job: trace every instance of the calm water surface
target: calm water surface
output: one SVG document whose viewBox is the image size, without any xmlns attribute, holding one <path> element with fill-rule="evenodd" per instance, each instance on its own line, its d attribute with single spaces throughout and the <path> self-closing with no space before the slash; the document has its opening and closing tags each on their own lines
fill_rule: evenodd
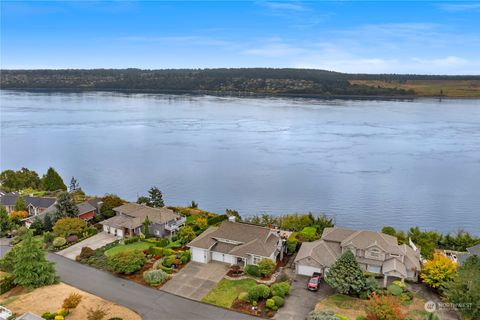
<svg viewBox="0 0 480 320">
<path fill-rule="evenodd" d="M 424 99 L 411 102 L 283 99 L 254 99 L 109 93 L 33 93 L 1 91 L 1 169 L 27 167 L 43 173 L 50 166 L 55 167 L 67 181 L 74 175 L 88 194 L 116 193 L 129 200 L 134 200 L 154 184 L 162 189 L 167 204 L 186 205 L 192 200 L 198 201 L 201 208 L 221 213 L 227 208 L 237 209 L 243 216 L 266 212 L 274 214 L 310 211 L 334 216 L 338 225 L 374 229 L 387 225 L 405 228 L 415 225 L 425 228 L 448 232 L 462 228 L 480 235 L 480 100 L 444 100 Z"/>
</svg>

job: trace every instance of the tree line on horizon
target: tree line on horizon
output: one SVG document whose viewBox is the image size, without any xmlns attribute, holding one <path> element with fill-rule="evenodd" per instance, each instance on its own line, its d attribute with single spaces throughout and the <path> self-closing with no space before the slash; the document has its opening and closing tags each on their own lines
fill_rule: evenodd
<svg viewBox="0 0 480 320">
<path fill-rule="evenodd" d="M 64 89 L 87 90 L 120 90 L 158 92 L 211 92 L 231 94 L 236 93 L 242 94 L 293 95 L 345 96 L 401 96 L 414 95 L 415 91 L 396 88 L 387 88 L 350 83 L 349 80 L 368 80 L 399 81 L 411 79 L 463 80 L 480 79 L 478 76 L 451 76 L 380 74 L 376 75 L 362 74 L 350 74 L 316 69 L 270 68 L 219 68 L 217 69 L 171 69 L 153 70 L 131 69 L 86 69 L 2 70 L 0 78 L 0 86 L 5 89 Z"/>
</svg>

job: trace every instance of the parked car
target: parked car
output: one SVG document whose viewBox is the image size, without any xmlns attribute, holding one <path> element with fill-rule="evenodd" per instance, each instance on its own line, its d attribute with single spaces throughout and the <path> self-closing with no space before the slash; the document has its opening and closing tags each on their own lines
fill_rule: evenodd
<svg viewBox="0 0 480 320">
<path fill-rule="evenodd" d="M 307 289 L 311 291 L 316 291 L 319 289 L 320 283 L 322 276 L 322 274 L 317 272 L 314 272 L 312 276 L 311 276 L 307 285 Z"/>
</svg>

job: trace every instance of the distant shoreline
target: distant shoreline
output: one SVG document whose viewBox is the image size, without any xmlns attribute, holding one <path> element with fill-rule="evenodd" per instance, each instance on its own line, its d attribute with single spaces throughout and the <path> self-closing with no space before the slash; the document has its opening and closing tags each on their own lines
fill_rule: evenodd
<svg viewBox="0 0 480 320">
<path fill-rule="evenodd" d="M 313 99 L 332 100 L 336 99 L 353 100 L 389 100 L 410 101 L 427 98 L 432 99 L 469 100 L 478 100 L 480 97 L 470 96 L 464 96 L 460 97 L 454 96 L 429 96 L 407 95 L 386 95 L 382 96 L 378 95 L 328 95 L 301 93 L 282 93 L 272 94 L 248 92 L 231 92 L 200 90 L 172 90 L 150 89 L 135 89 L 101 88 L 0 88 L 2 90 L 29 92 L 57 92 L 70 93 L 93 92 L 115 92 L 137 94 L 135 93 L 156 94 L 189 95 L 195 96 L 208 95 L 222 97 L 260 98 L 296 98 Z"/>
</svg>

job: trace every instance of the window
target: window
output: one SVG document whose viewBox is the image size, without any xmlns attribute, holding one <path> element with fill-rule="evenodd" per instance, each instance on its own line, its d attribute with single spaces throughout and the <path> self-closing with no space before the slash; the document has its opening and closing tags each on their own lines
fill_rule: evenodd
<svg viewBox="0 0 480 320">
<path fill-rule="evenodd" d="M 370 255 L 373 257 L 380 257 L 380 250 L 375 248 L 374 248 L 370 250 Z"/>
<path fill-rule="evenodd" d="M 258 265 L 259 262 L 262 258 L 258 256 L 253 256 L 253 263 L 254 265 Z"/>
</svg>

